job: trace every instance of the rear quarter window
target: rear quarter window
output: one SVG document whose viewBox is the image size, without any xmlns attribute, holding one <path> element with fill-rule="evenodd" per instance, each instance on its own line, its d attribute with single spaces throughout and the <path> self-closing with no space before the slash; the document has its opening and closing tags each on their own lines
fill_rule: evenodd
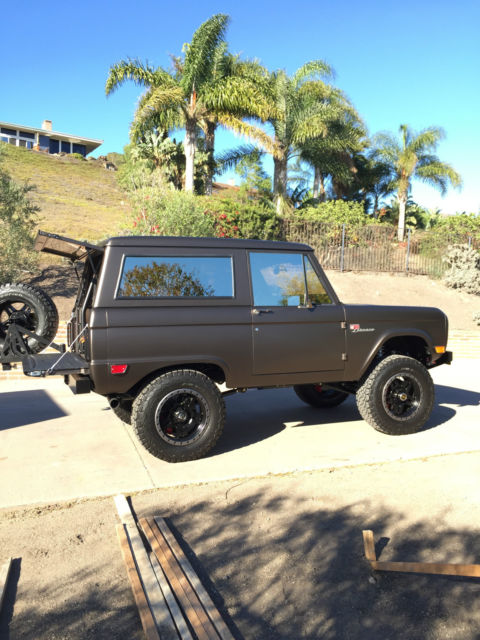
<svg viewBox="0 0 480 640">
<path fill-rule="evenodd" d="M 233 272 L 232 257 L 203 256 L 126 256 L 123 263 L 120 282 L 117 294 L 117 298 L 232 298 L 234 294 Z"/>
</svg>

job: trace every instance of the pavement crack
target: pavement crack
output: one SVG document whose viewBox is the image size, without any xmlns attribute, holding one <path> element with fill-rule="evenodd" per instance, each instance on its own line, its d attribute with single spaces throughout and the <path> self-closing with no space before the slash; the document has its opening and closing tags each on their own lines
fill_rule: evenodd
<svg viewBox="0 0 480 640">
<path fill-rule="evenodd" d="M 152 489 L 155 489 L 156 487 L 154 480 L 141 454 L 135 438 L 133 437 L 127 424 L 122 422 L 122 426 L 127 435 L 130 440 L 143 467 L 151 484 Z"/>
</svg>

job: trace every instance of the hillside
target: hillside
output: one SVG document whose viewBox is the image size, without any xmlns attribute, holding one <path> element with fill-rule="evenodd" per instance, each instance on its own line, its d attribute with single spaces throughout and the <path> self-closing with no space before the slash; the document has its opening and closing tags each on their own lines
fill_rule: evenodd
<svg viewBox="0 0 480 640">
<path fill-rule="evenodd" d="M 7 172 L 17 181 L 27 180 L 37 188 L 32 194 L 32 199 L 41 209 L 39 216 L 39 228 L 66 236 L 93 241 L 116 234 L 127 212 L 126 199 L 117 183 L 115 172 L 106 170 L 101 163 L 95 161 L 81 160 L 67 156 L 57 157 L 3 144 L 1 149 L 6 152 L 2 158 L 2 164 Z"/>
</svg>

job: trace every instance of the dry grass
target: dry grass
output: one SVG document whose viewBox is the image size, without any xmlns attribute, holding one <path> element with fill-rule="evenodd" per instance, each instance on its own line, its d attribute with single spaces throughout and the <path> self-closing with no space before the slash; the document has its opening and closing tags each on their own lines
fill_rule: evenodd
<svg viewBox="0 0 480 640">
<path fill-rule="evenodd" d="M 67 157 L 57 157 L 7 145 L 1 145 L 5 153 L 1 163 L 16 181 L 27 181 L 36 186 L 36 191 L 32 192 L 32 199 L 41 209 L 39 216 L 39 228 L 62 235 L 94 241 L 114 235 L 118 232 L 128 211 L 126 196 L 117 184 L 115 172 L 108 171 L 99 163 Z"/>
</svg>

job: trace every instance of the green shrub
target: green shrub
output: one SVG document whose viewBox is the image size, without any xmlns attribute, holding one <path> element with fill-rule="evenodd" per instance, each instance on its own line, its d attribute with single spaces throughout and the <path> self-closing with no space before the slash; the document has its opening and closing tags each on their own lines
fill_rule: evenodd
<svg viewBox="0 0 480 640">
<path fill-rule="evenodd" d="M 338 225 L 362 226 L 368 224 L 379 222 L 368 215 L 365 212 L 363 203 L 353 201 L 337 200 L 331 200 L 317 204 L 316 206 L 310 206 L 295 210 L 290 217 L 291 220 L 307 221 Z"/>
<path fill-rule="evenodd" d="M 37 255 L 33 252 L 34 230 L 38 208 L 30 202 L 28 195 L 35 188 L 27 183 L 21 184 L 15 183 L 7 173 L 0 169 L 0 285 L 18 279 L 23 273 L 31 271 L 35 267 L 37 260 Z"/>
<path fill-rule="evenodd" d="M 69 158 L 72 158 L 77 159 L 83 161 L 85 160 L 85 158 L 82 154 L 78 153 L 71 153 L 70 155 L 69 153 Z"/>
<path fill-rule="evenodd" d="M 281 220 L 277 215 L 273 206 L 267 203 L 254 200 L 243 200 L 239 198 L 213 198 L 203 198 L 205 209 L 213 218 L 215 225 L 215 236 L 222 237 L 261 239 L 268 240 L 281 238 Z"/>
<path fill-rule="evenodd" d="M 450 287 L 459 289 L 468 293 L 480 295 L 480 253 L 466 245 L 455 245 L 449 247 L 448 252 L 444 259 L 449 267 L 444 276 L 445 283 Z"/>
<path fill-rule="evenodd" d="M 215 235 L 215 225 L 213 217 L 205 211 L 201 199 L 192 194 L 174 190 L 167 185 L 160 177 L 155 178 L 150 176 L 149 181 L 145 181 L 143 185 L 130 192 L 130 201 L 134 214 L 134 218 L 125 231 L 133 235 L 152 235 L 206 237 L 211 237 Z"/>
</svg>

